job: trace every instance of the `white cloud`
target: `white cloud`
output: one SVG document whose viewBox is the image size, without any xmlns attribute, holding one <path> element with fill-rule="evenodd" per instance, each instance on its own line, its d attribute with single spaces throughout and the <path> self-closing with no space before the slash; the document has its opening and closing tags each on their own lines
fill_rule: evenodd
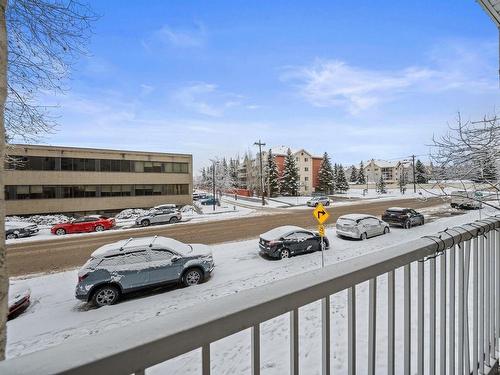
<svg viewBox="0 0 500 375">
<path fill-rule="evenodd" d="M 223 92 L 218 89 L 217 85 L 203 82 L 199 82 L 197 83 L 193 83 L 178 90 L 173 96 L 174 100 L 179 103 L 184 107 L 200 114 L 213 117 L 221 117 L 227 109 L 240 106 L 242 97 L 239 95 Z"/>
<path fill-rule="evenodd" d="M 446 90 L 479 90 L 483 91 L 494 89 L 494 82 L 493 69 L 485 63 L 484 53 L 486 49 L 491 49 L 491 45 L 485 43 L 472 49 L 459 43 L 444 43 L 430 52 L 428 64 L 421 66 L 411 66 L 397 70 L 379 70 L 354 66 L 340 60 L 325 60 L 317 59 L 311 66 L 293 67 L 288 67 L 281 77 L 283 81 L 292 82 L 298 89 L 300 95 L 313 105 L 319 107 L 342 107 L 352 114 L 361 112 L 388 101 L 397 100 L 398 95 L 420 92 L 442 92 Z"/>
<path fill-rule="evenodd" d="M 194 48 L 203 46 L 205 43 L 207 34 L 204 25 L 200 23 L 196 23 L 192 28 L 176 29 L 168 25 L 164 25 L 153 33 L 150 38 L 142 43 L 146 49 L 150 49 L 152 43 L 160 42 L 160 43 L 175 47 L 186 48 Z"/>
</svg>

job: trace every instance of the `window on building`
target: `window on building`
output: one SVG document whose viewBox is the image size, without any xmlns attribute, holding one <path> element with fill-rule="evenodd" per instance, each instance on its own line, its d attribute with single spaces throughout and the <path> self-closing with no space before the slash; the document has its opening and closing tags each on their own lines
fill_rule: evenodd
<svg viewBox="0 0 500 375">
<path fill-rule="evenodd" d="M 309 171 L 309 168 L 308 167 L 304 167 L 304 171 L 307 171 L 305 172 Z"/>
<path fill-rule="evenodd" d="M 114 172 L 120 172 L 121 170 L 121 160 L 112 160 L 110 161 L 111 167 L 111 171 Z"/>
<path fill-rule="evenodd" d="M 304 158 L 304 162 L 308 162 L 308 158 Z"/>
<path fill-rule="evenodd" d="M 142 161 L 135 161 L 134 164 L 134 171 L 137 172 L 144 172 L 144 162 Z"/>
<path fill-rule="evenodd" d="M 62 193 L 62 198 L 72 198 L 73 196 L 73 194 L 74 186 L 63 186 L 61 187 Z"/>
<path fill-rule="evenodd" d="M 144 162 L 144 172 L 153 172 L 153 162 L 147 161 L 148 162 Z"/>
<path fill-rule="evenodd" d="M 133 186 L 131 185 L 122 185 L 122 196 L 132 196 Z"/>
<path fill-rule="evenodd" d="M 95 185 L 87 185 L 86 184 L 84 192 L 85 190 L 84 196 L 87 197 L 96 197 L 97 195 L 97 186 Z"/>
<path fill-rule="evenodd" d="M 95 159 L 85 159 L 85 171 L 97 171 L 97 160 Z"/>
<path fill-rule="evenodd" d="M 73 160 L 72 158 L 68 158 L 64 157 L 62 158 L 61 159 L 61 170 L 66 171 L 72 171 L 73 169 Z"/>
<path fill-rule="evenodd" d="M 132 165 L 131 167 L 132 162 L 128 160 L 121 160 L 120 163 L 121 164 L 120 169 L 121 172 L 131 172 L 132 170 Z"/>
<path fill-rule="evenodd" d="M 100 171 L 106 172 L 110 172 L 111 170 L 111 160 L 105 159 L 101 159 L 100 162 Z"/>
<path fill-rule="evenodd" d="M 72 159 L 73 165 L 73 170 L 76 171 L 85 171 L 85 159 L 81 159 L 76 158 Z"/>
<path fill-rule="evenodd" d="M 43 188 L 41 185 L 37 185 L 35 186 L 30 186 L 30 199 L 42 199 L 43 197 Z"/>
<path fill-rule="evenodd" d="M 308 176 L 304 177 L 304 181 L 308 181 L 310 179 L 307 177 Z"/>
</svg>

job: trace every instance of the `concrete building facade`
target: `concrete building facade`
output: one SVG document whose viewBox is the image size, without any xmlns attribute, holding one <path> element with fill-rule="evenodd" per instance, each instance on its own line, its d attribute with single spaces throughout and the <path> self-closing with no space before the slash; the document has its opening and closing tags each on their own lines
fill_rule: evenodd
<svg viewBox="0 0 500 375">
<path fill-rule="evenodd" d="M 5 167 L 5 194 L 7 215 L 20 215 L 58 213 L 99 213 L 116 212 L 126 208 L 145 208 L 164 203 L 172 203 L 180 205 L 191 204 L 193 184 L 192 155 L 186 154 L 157 153 L 83 148 L 28 145 L 9 145 L 8 150 L 9 157 Z"/>
</svg>

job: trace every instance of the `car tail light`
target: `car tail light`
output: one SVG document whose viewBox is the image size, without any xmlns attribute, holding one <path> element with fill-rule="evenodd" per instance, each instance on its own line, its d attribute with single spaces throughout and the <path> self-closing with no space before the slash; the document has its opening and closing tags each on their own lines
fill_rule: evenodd
<svg viewBox="0 0 500 375">
<path fill-rule="evenodd" d="M 87 278 L 89 274 L 87 272 L 87 274 L 80 276 L 78 276 L 78 282 L 81 282 Z"/>
</svg>

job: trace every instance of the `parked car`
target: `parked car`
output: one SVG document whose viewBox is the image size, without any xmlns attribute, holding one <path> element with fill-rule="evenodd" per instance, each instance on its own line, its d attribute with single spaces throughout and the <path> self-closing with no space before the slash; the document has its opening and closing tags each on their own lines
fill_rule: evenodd
<svg viewBox="0 0 500 375">
<path fill-rule="evenodd" d="M 209 246 L 200 244 L 186 244 L 170 238 L 156 236 L 152 237 L 133 238 L 112 243 L 102 246 L 92 253 L 91 257 L 80 270 L 78 274 L 78 282 L 75 293 L 76 298 L 100 306 L 114 304 L 124 294 L 134 291 L 146 289 L 174 283 L 181 283 L 185 286 L 195 285 L 207 279 L 214 269 L 214 264 L 212 252 Z"/>
<path fill-rule="evenodd" d="M 31 292 L 29 288 L 21 288 L 11 287 L 9 291 L 8 306 L 8 314 L 7 319 L 10 320 L 15 318 L 18 316 L 28 308 L 31 302 L 30 300 Z"/>
<path fill-rule="evenodd" d="M 204 199 L 200 200 L 201 205 L 211 205 L 215 204 L 216 205 L 220 205 L 219 199 L 215 198 L 211 196 L 208 197 Z"/>
<path fill-rule="evenodd" d="M 33 223 L 16 222 L 6 221 L 5 224 L 5 233 L 6 239 L 13 239 L 23 237 L 28 237 L 38 233 L 39 229 L 37 225 Z"/>
<path fill-rule="evenodd" d="M 392 225 L 396 225 L 401 226 L 407 229 L 417 225 L 423 225 L 425 221 L 424 216 L 420 213 L 412 209 L 408 208 L 393 207 L 386 210 L 382 216 L 382 220 Z"/>
<path fill-rule="evenodd" d="M 344 215 L 338 218 L 336 225 L 337 235 L 342 237 L 346 237 L 364 240 L 364 239 L 375 236 L 388 233 L 390 232 L 389 224 L 382 220 L 381 220 L 374 216 L 365 214 L 347 214 L 349 215 Z"/>
<path fill-rule="evenodd" d="M 471 209 L 482 209 L 482 201 L 481 203 L 482 194 L 477 192 L 469 191 L 454 191 L 450 194 L 451 200 L 450 204 L 452 208 Z"/>
<path fill-rule="evenodd" d="M 206 193 L 193 193 L 192 196 L 192 198 L 194 201 L 199 200 L 206 199 L 208 197 Z"/>
<path fill-rule="evenodd" d="M 153 209 L 158 210 L 171 210 L 176 209 L 177 206 L 174 204 L 163 204 L 161 205 L 160 205 L 153 207 Z"/>
<path fill-rule="evenodd" d="M 314 232 L 295 226 L 280 226 L 260 235 L 259 243 L 260 253 L 278 259 L 288 258 L 294 255 L 321 250 L 321 238 L 318 233 Z M 329 241 L 327 237 L 323 237 L 325 250 L 329 248 Z"/>
<path fill-rule="evenodd" d="M 78 233 L 99 232 L 113 228 L 116 224 L 114 218 L 108 218 L 104 216 L 85 216 L 66 223 L 55 224 L 51 229 L 51 234 L 62 235 L 74 233 Z"/>
<path fill-rule="evenodd" d="M 330 204 L 330 199 L 326 196 L 316 196 L 306 202 L 307 206 L 311 207 L 315 207 L 319 204 L 321 203 L 322 204 L 325 206 L 329 206 Z"/>
<path fill-rule="evenodd" d="M 152 224 L 169 223 L 171 224 L 179 222 L 182 218 L 182 214 L 178 211 L 170 209 L 157 209 L 151 211 L 148 215 L 141 216 L 136 219 L 136 224 L 144 227 L 148 226 Z"/>
</svg>

